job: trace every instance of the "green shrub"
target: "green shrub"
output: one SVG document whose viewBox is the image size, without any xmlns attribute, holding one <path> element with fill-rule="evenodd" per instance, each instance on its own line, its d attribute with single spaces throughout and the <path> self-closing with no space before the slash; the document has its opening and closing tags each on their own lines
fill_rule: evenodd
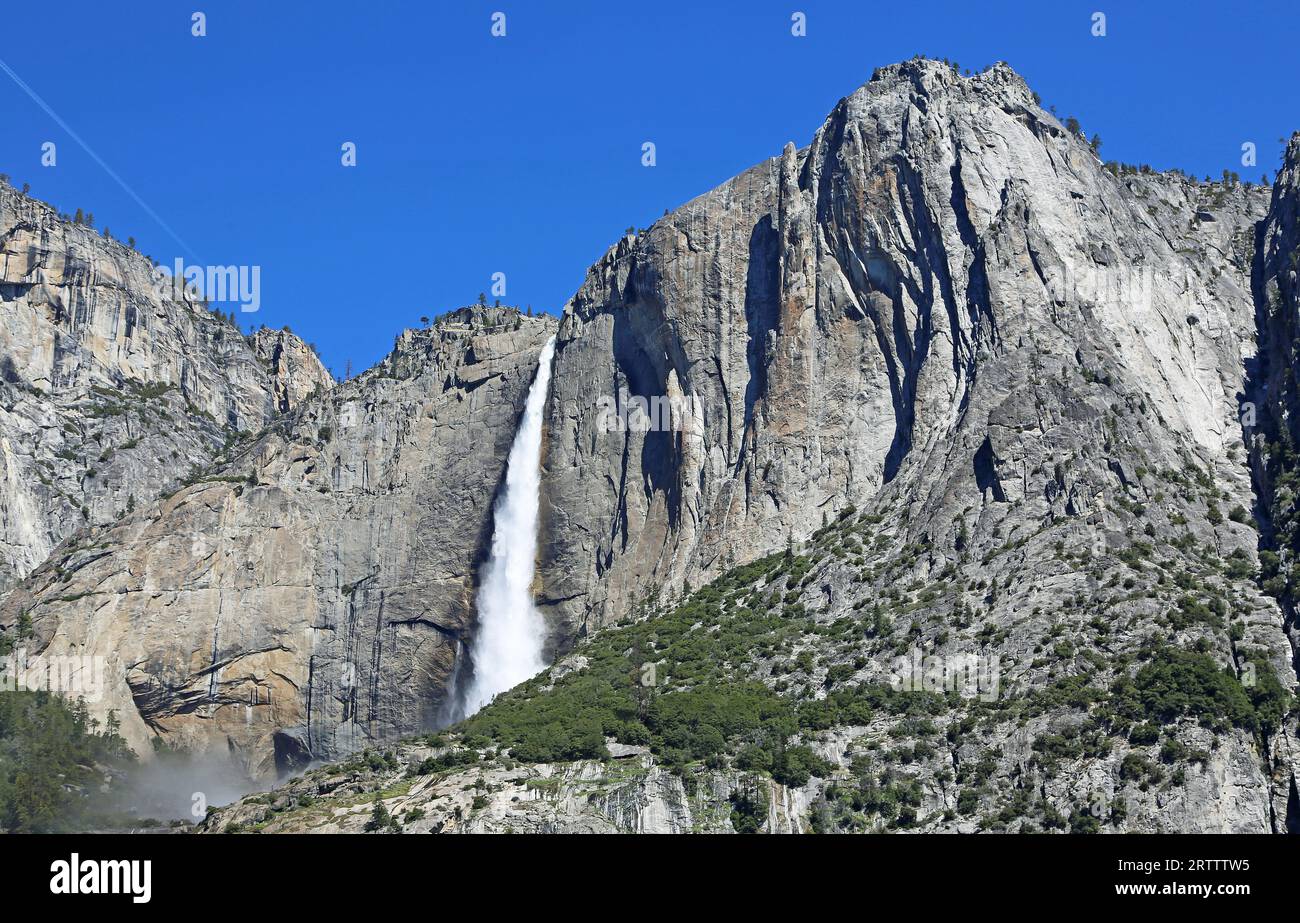
<svg viewBox="0 0 1300 923">
<path fill-rule="evenodd" d="M 1116 714 L 1130 720 L 1169 724 L 1182 717 L 1191 717 L 1213 730 L 1223 731 L 1233 726 L 1252 730 L 1261 728 L 1260 715 L 1235 675 L 1220 667 L 1206 654 L 1163 648 L 1131 678 L 1123 677 L 1114 685 L 1112 707 Z M 1276 707 L 1272 697 L 1265 696 L 1263 700 Z"/>
</svg>

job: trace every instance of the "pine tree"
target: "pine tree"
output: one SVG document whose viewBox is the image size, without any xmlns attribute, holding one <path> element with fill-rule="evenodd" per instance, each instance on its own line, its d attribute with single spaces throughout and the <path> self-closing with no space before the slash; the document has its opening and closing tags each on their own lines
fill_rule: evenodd
<svg viewBox="0 0 1300 923">
<path fill-rule="evenodd" d="M 376 801 L 371 817 L 365 826 L 366 832 L 379 832 L 391 829 L 398 829 L 398 824 L 384 805 L 382 801 Z"/>
</svg>

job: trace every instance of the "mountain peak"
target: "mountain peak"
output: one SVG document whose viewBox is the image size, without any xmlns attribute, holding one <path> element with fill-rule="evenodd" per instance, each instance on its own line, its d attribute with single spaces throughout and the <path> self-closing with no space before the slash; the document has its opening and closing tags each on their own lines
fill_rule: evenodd
<svg viewBox="0 0 1300 923">
<path fill-rule="evenodd" d="M 909 85 L 916 91 L 925 95 L 930 95 L 955 87 L 1012 98 L 1018 102 L 1033 101 L 1033 94 L 1025 80 L 1007 62 L 999 61 L 979 71 L 966 74 L 953 62 L 921 57 L 910 59 L 876 68 L 868 82 L 859 90 L 875 93 L 892 91 L 901 85 Z"/>
</svg>

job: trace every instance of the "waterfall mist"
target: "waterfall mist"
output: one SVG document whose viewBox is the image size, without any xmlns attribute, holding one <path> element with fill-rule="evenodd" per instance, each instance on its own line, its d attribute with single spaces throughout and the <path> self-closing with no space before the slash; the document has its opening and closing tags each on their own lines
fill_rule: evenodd
<svg viewBox="0 0 1300 923">
<path fill-rule="evenodd" d="M 525 409 L 507 460 L 505 488 L 494 506 L 492 543 L 477 597 L 478 629 L 471 645 L 472 679 L 460 696 L 458 719 L 469 716 L 491 701 L 494 696 L 539 673 L 545 666 L 542 654 L 545 632 L 544 620 L 533 604 L 532 590 L 537 546 L 541 437 L 544 407 L 550 380 L 555 338 L 550 338 L 539 355 L 537 372 L 526 399 Z"/>
</svg>

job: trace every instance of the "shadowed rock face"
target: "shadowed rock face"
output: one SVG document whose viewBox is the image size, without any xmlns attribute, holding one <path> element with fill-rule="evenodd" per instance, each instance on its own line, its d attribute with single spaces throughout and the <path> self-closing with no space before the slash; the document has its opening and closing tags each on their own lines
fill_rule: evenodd
<svg viewBox="0 0 1300 923">
<path fill-rule="evenodd" d="M 404 332 L 391 355 L 375 369 L 301 405 L 213 474 L 103 531 L 68 543 L 5 602 L 5 621 L 29 610 L 43 652 L 107 657 L 108 692 L 91 707 L 97 715 L 115 709 L 123 720 L 123 733 L 138 752 L 148 752 L 152 735 L 194 752 L 233 750 L 252 774 L 261 776 L 434 725 L 456 662 L 458 643 L 471 630 L 474 572 L 491 523 L 489 511 L 538 352 L 554 328 L 554 318 L 529 319 L 507 309 L 478 309 L 449 315 L 432 329 Z"/>
<path fill-rule="evenodd" d="M 189 471 L 210 468 L 230 445 L 257 431 L 315 390 L 329 389 L 333 381 L 312 351 L 290 332 L 264 330 L 249 341 L 233 325 L 194 301 L 177 300 L 171 291 L 157 289 L 149 259 L 87 227 L 62 220 L 53 209 L 0 183 L 0 591 L 31 571 L 59 542 L 86 524 L 110 524 L 128 509 L 147 504 Z"/>
<path fill-rule="evenodd" d="M 1256 510 L 1262 538 L 1261 581 L 1283 603 L 1283 627 L 1295 653 L 1291 663 L 1300 666 L 1300 625 L 1295 614 L 1300 597 L 1300 523 L 1295 496 L 1300 463 L 1297 441 L 1300 437 L 1300 351 L 1300 133 L 1290 138 L 1283 165 L 1273 187 L 1268 217 L 1258 228 L 1253 280 L 1261 353 L 1251 365 L 1242 417 L 1249 440 L 1251 466 L 1259 496 Z M 1274 827 L 1300 833 L 1300 746 L 1295 722 L 1288 722 L 1273 741 L 1271 755 L 1274 772 Z"/>
<path fill-rule="evenodd" d="M 937 540 L 952 533 L 959 513 L 974 521 L 1010 502 L 1024 523 L 1050 516 L 1083 516 L 1128 460 L 1079 457 L 1104 438 L 1102 413 L 1122 400 L 1144 407 L 1131 438 L 1159 457 L 1189 452 L 1222 464 L 1225 486 L 1248 499 L 1248 478 L 1225 454 L 1242 448 L 1235 401 L 1255 335 L 1249 273 L 1254 223 L 1267 209 L 1266 191 L 1207 187 L 1176 176 L 1109 173 L 1086 144 L 1037 106 L 1023 81 L 1004 65 L 967 79 L 938 62 L 914 61 L 886 68 L 836 107 L 807 149 L 793 147 L 616 244 L 595 266 L 566 310 L 557 356 L 545 493 L 551 517 L 543 574 L 561 638 L 617 618 L 647 586 L 699 585 L 727 562 L 747 560 L 805 537 L 847 505 L 867 506 L 888 489 L 916 509 L 916 532 Z M 642 398 L 690 396 L 673 432 L 603 432 L 598 401 L 624 392 Z M 1113 390 L 1057 383 L 1083 374 L 1114 383 Z"/>
</svg>

